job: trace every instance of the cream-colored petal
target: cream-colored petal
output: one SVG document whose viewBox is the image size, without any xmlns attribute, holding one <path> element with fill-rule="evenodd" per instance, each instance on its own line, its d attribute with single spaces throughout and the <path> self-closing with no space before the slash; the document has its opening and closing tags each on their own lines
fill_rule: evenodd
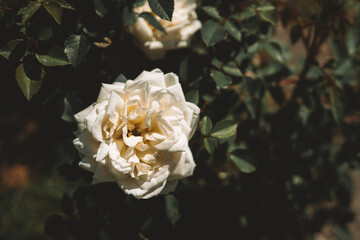
<svg viewBox="0 0 360 240">
<path fill-rule="evenodd" d="M 164 77 L 166 88 L 168 88 L 174 85 L 179 83 L 179 78 L 176 74 L 172 73 L 168 73 L 164 75 Z"/>
<path fill-rule="evenodd" d="M 152 41 L 153 37 L 153 32 L 147 23 L 146 20 L 140 17 L 141 18 L 138 18 L 135 24 L 129 28 L 130 33 L 131 33 L 136 36 L 136 38 L 140 41 L 144 42 L 148 41 Z"/>
<path fill-rule="evenodd" d="M 144 139 L 140 136 L 131 136 L 129 137 L 127 136 L 128 132 L 126 124 L 123 128 L 123 140 L 125 144 L 126 145 L 133 148 L 134 147 L 139 143 L 143 141 L 141 140 Z"/>
<path fill-rule="evenodd" d="M 167 151 L 171 152 L 174 152 L 185 151 L 188 146 L 188 140 L 185 134 L 182 133 L 180 134 L 176 137 L 177 139 L 177 140 L 173 146 Z"/>
<path fill-rule="evenodd" d="M 189 125 L 192 130 L 189 135 L 189 140 L 192 137 L 197 128 L 198 123 L 200 114 L 200 108 L 196 105 L 192 103 L 188 102 L 186 102 L 187 105 L 192 112 L 192 117 L 188 119 L 186 119 Z"/>
<path fill-rule="evenodd" d="M 188 146 L 188 148 L 183 152 L 179 152 L 174 154 L 175 167 L 171 170 L 168 180 L 175 180 L 180 179 L 193 175 L 193 172 L 196 165 L 193 159 L 193 157 L 191 151 Z"/>
<path fill-rule="evenodd" d="M 103 160 L 107 157 L 109 153 L 110 147 L 109 143 L 105 142 L 102 142 L 99 147 L 96 155 L 96 161 L 98 162 Z"/>
<path fill-rule="evenodd" d="M 144 71 L 133 81 L 142 81 L 151 83 L 151 85 L 156 86 L 161 88 L 165 88 L 166 87 L 165 85 L 164 74 L 161 70 L 157 69 L 155 69 L 150 72 L 148 71 Z"/>
<path fill-rule="evenodd" d="M 79 163 L 78 165 L 84 169 L 88 171 L 95 172 L 97 165 L 96 161 L 94 159 L 87 157 L 83 157 Z"/>
<path fill-rule="evenodd" d="M 124 85 L 122 84 L 107 84 L 103 83 L 99 94 L 97 100 L 98 103 L 104 102 L 106 100 L 110 97 L 111 92 L 115 91 L 120 92 L 124 89 Z"/>
<path fill-rule="evenodd" d="M 103 130 L 102 125 L 105 119 L 104 118 L 106 113 L 104 112 L 106 111 L 103 111 L 99 114 L 98 114 L 96 119 L 94 123 L 91 128 L 91 133 L 93 137 L 95 140 L 100 142 L 104 141 Z"/>
<path fill-rule="evenodd" d="M 78 129 L 77 131 L 80 132 L 84 130 L 85 128 L 85 118 L 91 111 L 94 107 L 94 105 L 90 105 L 90 106 L 74 115 L 74 117 L 77 123 Z"/>
<path fill-rule="evenodd" d="M 87 130 L 85 129 L 84 131 L 79 134 L 77 138 L 73 140 L 73 143 L 76 149 L 81 153 L 90 158 L 94 158 L 97 152 L 97 150 L 99 147 L 100 143 L 96 142 L 92 137 L 91 133 Z"/>
<path fill-rule="evenodd" d="M 154 175 L 155 176 L 148 181 L 145 181 L 137 180 L 130 178 L 124 179 L 122 180 L 117 182 L 122 189 L 128 194 L 130 194 L 139 199 L 145 199 L 156 196 L 156 195 L 160 194 L 166 184 L 166 180 L 169 175 L 168 167 L 164 166 L 160 168 L 159 168 L 158 172 Z"/>
<path fill-rule="evenodd" d="M 109 172 L 106 165 L 98 164 L 95 171 L 93 176 L 93 180 L 92 184 L 95 184 L 105 182 L 113 182 L 116 180 Z"/>
<path fill-rule="evenodd" d="M 110 95 L 109 102 L 107 108 L 107 113 L 109 120 L 113 125 L 117 125 L 118 124 L 119 116 L 122 111 L 123 107 L 124 109 L 124 104 L 125 104 L 123 100 L 116 92 L 112 92 Z"/>
</svg>

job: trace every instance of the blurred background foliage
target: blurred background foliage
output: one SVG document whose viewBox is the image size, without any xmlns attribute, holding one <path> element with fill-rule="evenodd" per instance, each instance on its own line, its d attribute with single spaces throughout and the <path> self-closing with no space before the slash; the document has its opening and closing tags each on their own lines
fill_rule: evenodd
<svg viewBox="0 0 360 240">
<path fill-rule="evenodd" d="M 145 1 L 119 0 L 0 0 L 0 70 L 1 76 L 0 99 L 0 182 L 0 239 L 247 239 L 360 239 L 360 179 L 359 175 L 360 143 L 360 18 L 358 1 L 344 0 L 206 0 L 198 1 L 197 13 L 203 25 L 202 30 L 193 36 L 191 48 L 170 51 L 163 60 L 151 61 L 132 44 L 132 36 L 125 30 L 139 18 L 131 9 Z M 190 143 L 197 166 L 193 177 L 182 180 L 174 193 L 145 200 L 138 200 L 126 195 L 113 183 L 90 185 L 91 174 L 77 167 L 79 158 L 72 144 L 75 127 L 73 114 L 94 102 L 102 83 L 111 83 L 120 73 L 133 80 L 143 69 L 152 71 L 153 67 L 178 74 L 188 101 L 196 103 L 202 110 L 198 130 Z M 171 18 L 171 8 L 162 12 L 152 9 L 163 18 Z M 145 19 L 156 28 L 156 19 Z M 155 5 L 164 1 L 150 0 Z"/>
</svg>

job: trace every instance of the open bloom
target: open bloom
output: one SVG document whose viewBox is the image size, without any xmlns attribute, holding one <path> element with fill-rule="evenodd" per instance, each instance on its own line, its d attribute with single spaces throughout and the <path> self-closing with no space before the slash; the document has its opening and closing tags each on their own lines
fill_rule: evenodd
<svg viewBox="0 0 360 240">
<path fill-rule="evenodd" d="M 81 154 L 82 159 L 78 165 L 88 170 L 94 172 L 93 183 L 115 181 L 126 193 L 138 198 L 149 198 L 162 193 L 173 191 L 179 179 L 192 175 L 195 165 L 188 143 L 196 128 L 200 110 L 195 104 L 186 101 L 177 75 L 173 73 L 164 74 L 158 68 L 150 72 L 144 71 L 134 80 L 123 82 L 116 81 L 112 84 L 103 84 L 97 102 L 75 115 L 78 125 L 78 129 L 75 133 L 77 137 L 74 141 L 75 146 Z"/>
<path fill-rule="evenodd" d="M 147 22 L 143 18 L 139 17 L 134 25 L 129 28 L 130 33 L 135 36 L 135 43 L 151 60 L 160 59 L 164 57 L 167 50 L 180 48 L 184 48 L 189 46 L 191 36 L 201 28 L 201 22 L 197 19 L 197 15 L 195 11 L 196 7 L 195 0 L 175 0 L 175 5 L 172 20 L 171 22 L 163 19 L 154 14 L 155 18 L 159 21 L 163 28 L 165 29 L 166 33 L 160 31 L 155 29 Z M 139 14 L 143 12 L 152 12 L 150 7 L 147 2 L 142 6 L 134 9 L 135 12 Z"/>
</svg>

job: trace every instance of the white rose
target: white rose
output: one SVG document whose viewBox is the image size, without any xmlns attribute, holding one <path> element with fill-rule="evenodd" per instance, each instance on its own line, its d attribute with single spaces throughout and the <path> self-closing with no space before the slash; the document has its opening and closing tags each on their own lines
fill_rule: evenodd
<svg viewBox="0 0 360 240">
<path fill-rule="evenodd" d="M 135 36 L 135 44 L 152 60 L 163 58 L 167 50 L 180 48 L 184 48 L 189 46 L 191 36 L 201 28 L 201 22 L 197 19 L 197 15 L 195 11 L 196 7 L 195 0 L 175 0 L 175 5 L 172 20 L 171 22 L 162 19 L 154 14 L 155 18 L 159 21 L 163 28 L 165 29 L 166 33 L 160 31 L 153 28 L 147 21 L 140 17 L 139 17 L 134 25 L 129 28 L 130 33 Z M 146 1 L 144 6 L 133 9 L 134 11 L 139 14 L 143 12 L 153 12 Z"/>
<path fill-rule="evenodd" d="M 126 83 L 116 81 L 112 84 L 103 84 L 97 102 L 75 115 L 78 125 L 78 130 L 74 133 L 77 137 L 74 141 L 75 146 L 81 154 L 82 158 L 78 165 L 94 173 L 93 183 L 115 181 L 125 193 L 130 194 L 137 198 L 148 198 L 174 190 L 179 179 L 192 175 L 195 165 L 188 143 L 196 128 L 200 110 L 195 104 L 186 101 L 177 75 L 173 73 L 164 74 L 161 70 L 157 69 L 150 72 L 144 71 L 134 80 L 127 80 Z"/>
</svg>

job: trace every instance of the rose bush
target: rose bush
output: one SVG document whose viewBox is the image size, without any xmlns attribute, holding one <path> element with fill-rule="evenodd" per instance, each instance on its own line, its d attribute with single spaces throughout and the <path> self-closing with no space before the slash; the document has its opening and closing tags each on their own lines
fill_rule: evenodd
<svg viewBox="0 0 360 240">
<path fill-rule="evenodd" d="M 94 172 L 93 183 L 115 181 L 126 193 L 138 198 L 149 198 L 162 193 L 173 191 L 179 179 L 192 175 L 195 165 L 188 143 L 196 128 L 200 109 L 194 104 L 186 101 L 177 75 L 173 73 L 164 74 L 159 68 L 150 72 L 144 71 L 134 80 L 123 82 L 116 81 L 112 84 L 103 84 L 97 102 L 75 115 L 78 125 L 78 129 L 75 133 L 77 137 L 74 141 L 74 145 L 82 155 L 82 159 L 79 165 L 87 170 Z"/>
<path fill-rule="evenodd" d="M 180 48 L 184 48 L 189 46 L 191 36 L 201 28 L 201 22 L 197 19 L 197 15 L 195 11 L 196 7 L 196 4 L 194 0 L 175 0 L 175 6 L 172 21 L 164 20 L 154 14 L 155 17 L 162 26 L 166 32 L 166 33 L 160 31 L 154 28 L 143 18 L 138 18 L 135 24 L 129 28 L 130 33 L 135 37 L 135 44 L 152 60 L 163 58 L 168 50 Z M 139 14 L 143 12 L 152 12 L 152 11 L 147 1 L 143 6 L 134 9 L 135 12 Z"/>
</svg>

